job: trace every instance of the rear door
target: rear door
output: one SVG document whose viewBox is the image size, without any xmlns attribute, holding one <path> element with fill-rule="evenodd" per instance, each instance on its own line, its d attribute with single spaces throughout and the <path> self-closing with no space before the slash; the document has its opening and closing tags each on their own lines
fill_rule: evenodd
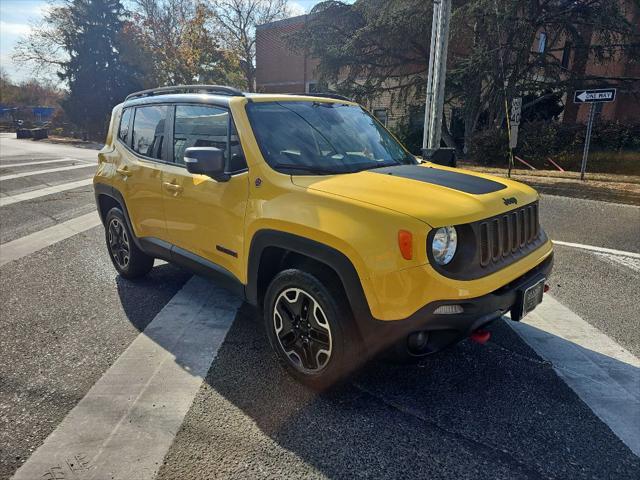
<svg viewBox="0 0 640 480">
<path fill-rule="evenodd" d="M 166 222 L 171 243 L 182 249 L 220 265 L 242 280 L 244 275 L 243 266 L 244 219 L 249 190 L 247 167 L 229 110 L 220 106 L 179 104 L 172 111 L 172 140 L 170 147 L 172 163 L 166 166 L 162 179 Z M 210 146 L 222 149 L 225 153 L 227 170 L 231 175 L 229 181 L 219 182 L 205 175 L 192 175 L 186 169 L 183 158 L 186 148 Z"/>
<path fill-rule="evenodd" d="M 114 185 L 123 195 L 136 237 L 152 237 L 167 241 L 166 226 L 162 201 L 162 171 L 167 154 L 166 130 L 168 106 L 164 105 L 148 105 L 150 106 L 131 107 L 124 109 L 119 130 L 118 143 L 122 153 L 116 166 L 116 178 Z"/>
</svg>

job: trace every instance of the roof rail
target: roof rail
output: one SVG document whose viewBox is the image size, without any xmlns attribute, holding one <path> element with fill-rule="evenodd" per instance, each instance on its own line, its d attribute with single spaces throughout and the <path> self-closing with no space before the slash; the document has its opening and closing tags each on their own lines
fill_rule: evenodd
<svg viewBox="0 0 640 480">
<path fill-rule="evenodd" d="M 243 92 L 233 87 L 216 85 L 179 85 L 177 86 L 167 86 L 144 90 L 129 94 L 125 99 L 125 101 L 137 98 L 147 97 L 164 94 L 175 93 L 187 93 L 191 92 L 198 93 L 212 93 L 231 96 L 244 96 Z"/>
<path fill-rule="evenodd" d="M 309 96 L 325 98 L 329 98 L 346 101 L 353 102 L 353 100 L 349 98 L 339 94 L 333 93 L 296 93 L 291 95 Z"/>
</svg>

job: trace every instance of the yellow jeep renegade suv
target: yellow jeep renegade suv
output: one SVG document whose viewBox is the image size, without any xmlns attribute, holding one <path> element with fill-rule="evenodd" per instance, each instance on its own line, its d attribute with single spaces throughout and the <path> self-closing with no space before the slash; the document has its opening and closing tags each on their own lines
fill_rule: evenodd
<svg viewBox="0 0 640 480">
<path fill-rule="evenodd" d="M 457 342 L 508 311 L 516 321 L 541 302 L 544 282 L 552 267 L 552 245 L 539 225 L 538 196 L 533 189 L 513 181 L 418 161 L 381 125 L 357 104 L 337 96 L 246 94 L 230 87 L 208 86 L 163 87 L 133 94 L 115 108 L 94 183 L 97 205 L 105 227 L 107 245 L 115 268 L 124 278 L 137 278 L 151 270 L 154 258 L 165 259 L 213 278 L 263 311 L 266 330 L 274 351 L 293 377 L 309 385 L 322 388 L 340 378 L 375 353 L 392 348 L 408 356 L 420 357 Z"/>
</svg>

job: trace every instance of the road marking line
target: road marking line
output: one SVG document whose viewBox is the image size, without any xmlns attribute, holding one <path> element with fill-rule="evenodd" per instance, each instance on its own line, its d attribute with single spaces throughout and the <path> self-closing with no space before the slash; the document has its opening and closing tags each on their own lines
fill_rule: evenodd
<svg viewBox="0 0 640 480">
<path fill-rule="evenodd" d="M 33 199 L 85 186 L 93 184 L 93 178 L 91 178 L 81 180 L 43 188 L 13 195 L 7 195 L 0 197 L 0 207 L 9 205 L 24 201 Z"/>
<path fill-rule="evenodd" d="M 0 267 L 10 262 L 31 254 L 56 243 L 101 224 L 101 221 L 96 211 L 94 211 L 75 218 L 44 229 L 26 236 L 0 245 Z"/>
<path fill-rule="evenodd" d="M 91 167 L 96 168 L 96 165 L 89 163 L 84 164 L 61 167 L 40 170 L 20 173 L 4 175 L 0 176 L 0 181 L 30 176 L 71 170 L 83 168 L 87 168 Z"/>
<path fill-rule="evenodd" d="M 507 322 L 540 356 L 551 362 L 555 371 L 611 430 L 627 445 L 634 454 L 640 456 L 640 372 L 640 360 L 613 340 L 550 296 L 545 295 L 544 302 L 539 306 L 521 322 Z"/>
<path fill-rule="evenodd" d="M 596 256 L 606 262 L 617 266 L 621 265 L 630 269 L 637 273 L 640 273 L 640 259 L 631 258 L 623 256 L 620 256 L 603 253 L 595 253 Z"/>
<path fill-rule="evenodd" d="M 72 161 L 90 164 L 92 163 L 90 161 L 71 158 L 62 158 L 62 159 L 39 161 L 36 161 L 20 163 L 8 164 L 4 164 L 0 163 L 0 168 L 11 168 L 25 166 L 29 166 L 46 164 L 68 162 Z"/>
<path fill-rule="evenodd" d="M 194 276 L 171 300 L 98 381 L 16 473 L 14 480 L 43 478 L 49 472 L 61 472 L 60 478 L 72 478 L 81 480 L 109 478 L 145 480 L 154 478 L 179 429 L 206 374 L 235 317 L 241 301 L 202 278 Z"/>
<path fill-rule="evenodd" d="M 613 249 L 582 244 L 552 240 L 553 244 L 557 245 L 570 247 L 582 249 L 602 253 L 609 253 L 609 254 L 625 256 L 633 258 L 640 258 L 640 253 L 631 252 Z"/>
</svg>

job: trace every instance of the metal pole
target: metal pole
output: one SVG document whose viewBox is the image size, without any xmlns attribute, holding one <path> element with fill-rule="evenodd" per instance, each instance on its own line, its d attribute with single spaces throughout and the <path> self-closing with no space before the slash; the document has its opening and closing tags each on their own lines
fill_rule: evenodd
<svg viewBox="0 0 640 480">
<path fill-rule="evenodd" d="M 440 147 L 441 137 L 442 115 L 444 100 L 444 91 L 446 75 L 446 67 L 449 31 L 449 25 L 451 13 L 451 0 L 434 0 L 433 7 L 432 33 L 431 38 L 429 64 L 427 84 L 424 128 L 423 137 L 423 148 L 434 151 Z"/>
<path fill-rule="evenodd" d="M 588 123 L 583 154 L 581 169 L 581 180 L 584 180 L 586 169 L 588 157 L 590 143 L 593 124 L 595 115 L 596 105 L 595 103 L 591 103 Z"/>
</svg>

